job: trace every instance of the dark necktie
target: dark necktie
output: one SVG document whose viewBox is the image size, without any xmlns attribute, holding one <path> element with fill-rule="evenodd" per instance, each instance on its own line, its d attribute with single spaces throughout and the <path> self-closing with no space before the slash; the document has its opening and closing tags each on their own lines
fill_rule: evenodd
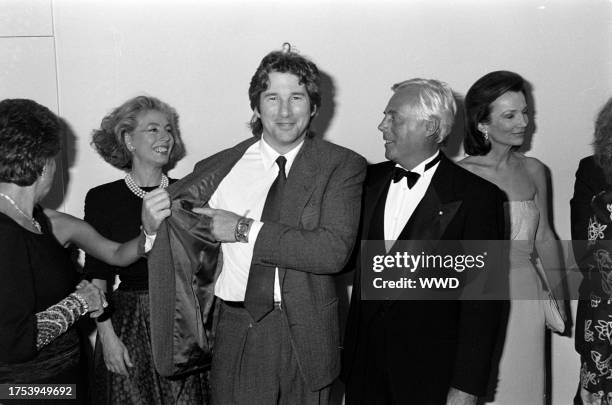
<svg viewBox="0 0 612 405">
<path fill-rule="evenodd" d="M 407 185 L 410 190 L 416 183 L 420 177 L 420 174 L 410 171 L 408 171 L 400 167 L 396 166 L 394 169 L 392 178 L 394 183 L 398 182 L 405 177 L 407 181 Z M 441 160 L 441 156 L 439 152 L 438 155 L 431 161 L 425 165 L 424 171 L 428 170 Z"/>
<path fill-rule="evenodd" d="M 274 288 L 275 270 L 269 267 L 258 265 L 253 265 L 250 270 L 248 279 L 244 305 L 255 321 L 259 321 L 262 318 L 274 308 Z M 278 175 L 268 191 L 261 218 L 261 222 L 278 222 L 280 218 L 280 212 L 283 193 L 286 182 L 285 165 L 287 159 L 283 156 L 279 156 L 276 160 L 279 170 Z"/>
</svg>

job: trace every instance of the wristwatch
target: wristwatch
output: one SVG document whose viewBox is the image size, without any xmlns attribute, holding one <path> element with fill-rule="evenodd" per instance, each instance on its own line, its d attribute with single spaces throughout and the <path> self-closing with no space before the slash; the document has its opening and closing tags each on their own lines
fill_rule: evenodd
<svg viewBox="0 0 612 405">
<path fill-rule="evenodd" d="M 241 217 L 237 222 L 235 229 L 235 238 L 237 242 L 241 242 L 246 243 L 248 242 L 248 236 L 253 219 L 245 217 Z"/>
</svg>

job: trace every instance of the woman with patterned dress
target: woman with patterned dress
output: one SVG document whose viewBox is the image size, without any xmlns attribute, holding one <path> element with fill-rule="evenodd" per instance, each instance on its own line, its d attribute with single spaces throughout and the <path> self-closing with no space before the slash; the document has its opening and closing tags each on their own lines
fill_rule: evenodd
<svg viewBox="0 0 612 405">
<path fill-rule="evenodd" d="M 571 229 L 575 259 L 583 275 L 583 280 L 580 286 L 576 324 L 575 347 L 581 358 L 580 387 L 575 399 L 575 404 L 593 405 L 612 405 L 612 242 L 612 162 L 612 98 L 604 106 L 598 115 L 595 125 L 594 155 L 581 160 L 576 175 L 574 193 L 571 203 Z"/>
<path fill-rule="evenodd" d="M 538 276 L 531 259 L 535 251 L 547 268 L 560 270 L 560 250 L 549 222 L 548 211 L 548 195 L 545 166 L 537 159 L 525 156 L 515 150 L 523 144 L 528 123 L 528 111 L 525 96 L 525 84 L 521 75 L 506 71 L 496 71 L 481 77 L 467 92 L 465 100 L 466 123 L 465 150 L 469 156 L 460 162 L 461 166 L 495 184 L 507 194 L 506 214 L 510 247 L 509 278 L 511 305 L 493 404 L 525 404 L 536 405 L 545 403 L 545 322 L 544 313 L 538 299 Z"/>
<path fill-rule="evenodd" d="M 85 274 L 110 295 L 111 309 L 98 319 L 93 394 L 94 404 L 207 404 L 207 381 L 205 372 L 196 373 L 172 380 L 162 377 L 156 372 L 153 362 L 150 335 L 150 323 L 147 262 L 145 257 L 128 267 L 110 266 L 88 256 L 85 265 Z M 113 166 L 127 172 L 125 178 L 93 188 L 87 194 L 85 202 L 85 220 L 104 236 L 119 241 L 129 240 L 139 233 L 141 228 L 140 212 L 145 194 L 155 195 L 156 190 L 165 188 L 171 181 L 164 173 L 164 168 L 171 166 L 184 156 L 184 148 L 178 125 L 178 116 L 173 108 L 153 97 L 139 96 L 126 102 L 114 110 L 102 120 L 100 129 L 94 131 L 92 143 L 100 155 Z M 119 277 L 120 283 L 117 289 L 111 293 L 115 275 Z"/>
<path fill-rule="evenodd" d="M 85 403 L 86 374 L 80 363 L 79 336 L 73 326 L 80 317 L 91 311 L 91 317 L 99 316 L 106 303 L 103 292 L 88 281 L 79 281 L 65 245 L 73 243 L 99 258 L 118 265 L 128 265 L 139 257 L 138 249 L 139 237 L 122 245 L 103 238 L 88 224 L 67 214 L 41 208 L 38 204 L 51 188 L 56 167 L 55 160 L 60 150 L 62 125 L 58 117 L 46 108 L 30 100 L 17 99 L 0 101 L 0 281 L 0 383 L 21 384 L 76 384 L 71 398 L 46 400 L 39 394 L 35 403 L 72 404 Z M 2 403 L 20 403 L 20 399 L 9 399 Z M 23 399 L 24 403 L 30 403 L 32 399 Z"/>
</svg>

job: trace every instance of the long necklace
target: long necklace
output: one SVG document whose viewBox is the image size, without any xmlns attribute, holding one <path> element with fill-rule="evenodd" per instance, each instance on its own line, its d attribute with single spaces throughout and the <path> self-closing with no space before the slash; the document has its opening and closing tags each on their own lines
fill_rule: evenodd
<svg viewBox="0 0 612 405">
<path fill-rule="evenodd" d="M 0 196 L 4 198 L 16 209 L 18 213 L 30 221 L 34 227 L 39 231 L 37 232 L 42 232 L 41 226 L 40 223 L 31 216 L 27 215 L 24 211 L 22 211 L 13 199 L 9 196 L 3 193 L 0 193 Z"/>
<path fill-rule="evenodd" d="M 133 194 L 142 199 L 144 198 L 147 193 L 140 188 L 136 183 L 129 172 L 124 179 L 127 186 Z M 164 174 L 162 174 L 161 180 L 160 184 L 158 188 L 165 189 L 169 184 L 168 177 Z"/>
</svg>

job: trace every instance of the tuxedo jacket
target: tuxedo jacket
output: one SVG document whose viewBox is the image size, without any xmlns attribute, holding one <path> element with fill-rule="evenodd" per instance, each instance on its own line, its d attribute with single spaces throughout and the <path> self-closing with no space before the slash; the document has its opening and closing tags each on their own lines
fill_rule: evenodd
<svg viewBox="0 0 612 405">
<path fill-rule="evenodd" d="M 492 354 L 504 305 L 500 302 L 447 300 L 443 301 L 366 301 L 361 299 L 361 277 L 360 260 L 357 259 L 353 291 L 344 345 L 342 374 L 349 391 L 368 383 L 365 379 L 365 352 L 370 349 L 365 338 L 372 319 L 380 310 L 385 311 L 385 357 L 383 361 L 388 371 L 391 390 L 402 394 L 395 397 L 412 399 L 413 403 L 439 403 L 431 399 L 432 392 L 445 399 L 450 386 L 475 395 L 481 395 L 485 393 L 490 370 Z M 397 240 L 497 240 L 504 238 L 504 195 L 496 186 L 458 166 L 442 154 L 440 163 L 425 194 Z M 384 207 L 395 164 L 389 161 L 369 166 L 364 191 L 361 231 L 361 240 L 384 239 Z"/>
<path fill-rule="evenodd" d="M 256 240 L 251 264 L 266 266 L 272 272 L 278 266 L 284 307 L 301 372 L 311 390 L 317 390 L 331 383 L 340 371 L 340 343 L 338 317 L 338 299 L 333 276 L 345 266 L 357 236 L 362 186 L 366 171 L 366 162 L 361 156 L 347 149 L 313 137 L 307 137 L 294 162 L 288 175 L 278 223 L 264 222 Z M 156 366 L 161 375 L 177 375 L 209 364 L 212 347 L 214 282 L 223 265 L 219 246 L 210 235 L 209 218 L 191 213 L 192 208 L 205 206 L 222 180 L 244 153 L 259 138 L 251 138 L 231 148 L 218 153 L 198 163 L 191 174 L 168 188 L 172 201 L 172 214 L 160 227 L 149 261 L 149 280 L 153 357 Z"/>
</svg>

